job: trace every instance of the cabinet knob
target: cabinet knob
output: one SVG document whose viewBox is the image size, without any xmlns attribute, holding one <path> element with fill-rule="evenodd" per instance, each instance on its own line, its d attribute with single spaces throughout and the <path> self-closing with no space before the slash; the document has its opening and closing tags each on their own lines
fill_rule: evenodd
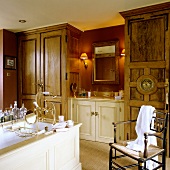
<svg viewBox="0 0 170 170">
<path fill-rule="evenodd" d="M 96 113 L 93 112 L 91 112 L 91 116 L 92 116 Z"/>
<path fill-rule="evenodd" d="M 99 115 L 98 112 L 95 112 L 95 116 L 98 116 Z"/>
</svg>

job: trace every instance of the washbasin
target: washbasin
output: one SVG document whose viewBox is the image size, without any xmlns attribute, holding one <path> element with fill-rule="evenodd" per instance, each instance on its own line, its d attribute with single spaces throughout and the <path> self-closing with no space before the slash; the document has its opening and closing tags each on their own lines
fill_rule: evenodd
<svg viewBox="0 0 170 170">
<path fill-rule="evenodd" d="M 18 136 L 21 137 L 32 137 L 39 134 L 46 133 L 44 132 L 48 129 L 52 129 L 52 124 L 48 123 L 40 122 L 35 123 L 30 125 L 23 121 L 19 122 L 17 122 L 9 124 L 2 125 L 4 126 L 3 127 L 4 132 L 6 131 L 14 133 Z"/>
</svg>

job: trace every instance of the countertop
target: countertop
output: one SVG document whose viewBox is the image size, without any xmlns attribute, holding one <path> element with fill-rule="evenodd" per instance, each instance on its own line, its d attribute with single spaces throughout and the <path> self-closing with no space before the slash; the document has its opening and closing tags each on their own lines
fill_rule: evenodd
<svg viewBox="0 0 170 170">
<path fill-rule="evenodd" d="M 115 98 L 113 97 L 94 97 L 96 96 L 88 97 L 79 97 L 79 96 L 75 98 L 73 97 L 69 97 L 69 99 L 75 100 L 88 101 L 86 100 L 91 101 L 102 101 L 107 102 L 107 101 L 111 102 L 115 102 L 119 103 L 120 102 L 124 102 L 124 99 L 119 100 L 115 100 Z"/>
</svg>

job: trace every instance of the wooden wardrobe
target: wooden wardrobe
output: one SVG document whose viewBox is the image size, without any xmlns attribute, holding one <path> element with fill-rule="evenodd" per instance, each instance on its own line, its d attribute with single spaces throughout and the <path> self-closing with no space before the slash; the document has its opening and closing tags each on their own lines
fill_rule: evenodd
<svg viewBox="0 0 170 170">
<path fill-rule="evenodd" d="M 18 33 L 18 76 L 18 101 L 20 106 L 23 102 L 26 108 L 30 109 L 34 109 L 33 102 L 35 99 L 36 94 L 38 91 L 38 85 L 43 85 L 43 91 L 47 91 L 51 93 L 58 97 L 53 100 L 57 111 L 56 116 L 63 114 L 67 120 L 67 98 L 70 94 L 70 84 L 73 83 L 71 79 L 72 75 L 79 72 L 79 65 L 77 64 L 79 59 L 79 39 L 81 35 L 81 31 L 74 27 L 69 24 L 62 24 L 53 26 L 36 29 Z"/>
<path fill-rule="evenodd" d="M 154 106 L 157 110 L 167 110 L 166 105 L 167 100 L 166 95 L 169 91 L 169 69 L 170 59 L 169 61 L 170 53 L 170 3 L 169 2 L 160 4 L 137 9 L 121 12 L 120 13 L 125 19 L 125 48 L 126 52 L 125 57 L 125 93 L 124 97 L 125 101 L 125 116 L 126 120 L 131 119 L 136 119 L 138 115 L 140 107 L 143 105 L 150 105 Z M 125 128 L 126 132 L 125 135 L 131 138 L 135 138 L 136 134 L 130 132 L 135 128 L 135 124 L 130 126 Z"/>
</svg>

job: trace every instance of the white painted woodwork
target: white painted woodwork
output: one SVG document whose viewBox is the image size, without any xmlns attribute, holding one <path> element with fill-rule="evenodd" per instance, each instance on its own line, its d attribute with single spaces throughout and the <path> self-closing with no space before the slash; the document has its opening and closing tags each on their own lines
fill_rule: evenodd
<svg viewBox="0 0 170 170">
<path fill-rule="evenodd" d="M 63 132 L 56 132 L 49 135 L 42 134 L 34 137 L 9 146 L 2 149 L 0 149 L 0 169 L 3 170 L 3 169 L 8 170 L 81 170 L 82 168 L 79 158 L 79 129 L 81 125 L 82 124 L 78 124 L 71 128 L 67 128 L 67 131 Z M 15 132 L 10 132 L 13 133 Z"/>
<path fill-rule="evenodd" d="M 95 141 L 95 131 L 96 125 L 95 127 L 96 121 L 95 115 L 92 115 L 92 111 L 94 114 L 95 110 L 95 102 L 91 101 L 84 101 L 74 100 L 73 117 L 73 119 L 76 123 L 81 122 L 83 126 L 80 129 L 80 137 L 81 139 L 85 139 Z"/>
<path fill-rule="evenodd" d="M 82 123 L 82 125 L 80 129 L 80 138 L 83 139 L 102 142 L 109 143 L 109 142 L 113 142 L 114 138 L 114 131 L 113 127 L 112 122 L 123 120 L 124 120 L 124 101 L 122 100 L 116 100 L 110 99 L 106 100 L 106 99 L 84 98 L 70 98 L 68 102 L 69 104 L 68 112 L 69 114 L 69 119 L 73 120 L 77 123 Z M 122 125 L 116 129 L 119 136 L 119 138 L 123 139 L 124 137 L 124 126 Z"/>
</svg>

